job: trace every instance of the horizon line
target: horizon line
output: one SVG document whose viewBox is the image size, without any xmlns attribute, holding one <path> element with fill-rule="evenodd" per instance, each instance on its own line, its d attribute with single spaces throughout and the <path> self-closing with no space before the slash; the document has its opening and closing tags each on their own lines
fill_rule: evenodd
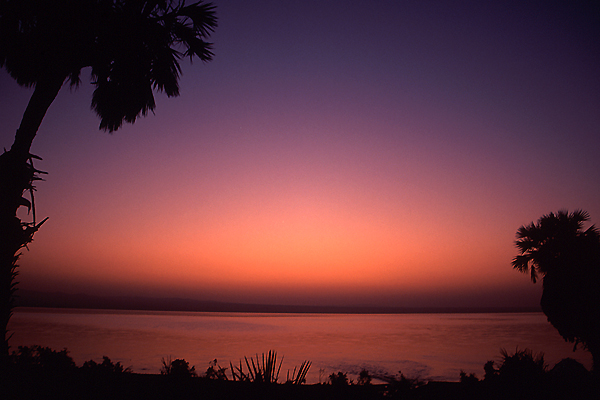
<svg viewBox="0 0 600 400">
<path fill-rule="evenodd" d="M 442 313 L 446 314 L 455 313 L 500 313 L 541 312 L 541 307 L 523 306 L 395 306 L 373 305 L 301 305 L 267 304 L 235 302 L 228 302 L 171 297 L 162 298 L 158 297 L 132 296 L 99 296 L 83 294 L 70 294 L 62 292 L 45 292 L 20 289 L 14 307 L 31 308 L 85 309 L 93 310 L 187 312 L 212 312 L 263 313 L 318 314 L 417 314 Z"/>
</svg>

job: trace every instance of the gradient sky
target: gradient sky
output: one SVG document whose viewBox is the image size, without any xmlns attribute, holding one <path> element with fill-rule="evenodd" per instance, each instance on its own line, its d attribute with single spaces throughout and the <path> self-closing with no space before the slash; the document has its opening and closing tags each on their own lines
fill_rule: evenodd
<svg viewBox="0 0 600 400">
<path fill-rule="evenodd" d="M 536 306 L 542 288 L 511 268 L 516 229 L 551 211 L 580 208 L 590 212 L 593 222 L 600 221 L 600 9 L 591 2 L 509 1 L 343 1 L 215 0 L 220 25 L 213 36 L 215 59 L 209 63 L 182 61 L 181 96 L 172 100 L 158 93 L 156 112 L 110 135 L 98 130 L 99 121 L 90 108 L 92 86 L 85 82 L 76 92 L 64 87 L 47 114 L 31 150 L 44 159 L 35 166 L 50 173 L 36 192 L 37 216 L 50 217 L 22 258 L 19 278 L 22 288 L 77 293 L 191 297 L 208 300 L 290 304 L 429 306 Z M 9 148 L 32 90 L 19 87 L 3 69 L 0 73 L 0 145 Z"/>
</svg>

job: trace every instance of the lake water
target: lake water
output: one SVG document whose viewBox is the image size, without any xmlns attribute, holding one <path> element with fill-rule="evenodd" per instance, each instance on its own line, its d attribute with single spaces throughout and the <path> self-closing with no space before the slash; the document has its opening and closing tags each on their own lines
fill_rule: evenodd
<svg viewBox="0 0 600 400">
<path fill-rule="evenodd" d="M 12 347 L 37 344 L 57 349 L 67 348 L 78 365 L 89 359 L 101 361 L 103 354 L 132 368 L 134 372 L 159 373 L 162 357 L 183 358 L 203 373 L 214 358 L 224 367 L 241 359 L 274 350 L 284 357 L 280 381 L 285 380 L 286 372 L 306 360 L 313 361 L 307 379 L 308 383 L 325 382 L 331 373 L 343 371 L 353 378 L 364 368 L 372 373 L 394 375 L 400 371 L 410 378 L 457 381 L 461 370 L 483 377 L 483 366 L 487 360 L 499 360 L 501 347 L 512 353 L 516 349 L 530 348 L 535 352 L 543 352 L 550 367 L 567 356 L 576 359 L 590 369 L 591 356 L 583 350 L 572 351 L 572 344 L 566 343 L 541 313 L 445 314 L 275 314 L 163 312 L 26 308 L 17 308 L 8 327 L 14 334 L 10 342 Z"/>
</svg>

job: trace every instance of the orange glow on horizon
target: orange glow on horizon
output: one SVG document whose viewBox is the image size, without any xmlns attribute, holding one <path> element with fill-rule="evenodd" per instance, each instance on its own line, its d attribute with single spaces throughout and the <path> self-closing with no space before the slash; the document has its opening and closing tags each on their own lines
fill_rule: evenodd
<svg viewBox="0 0 600 400">
<path fill-rule="evenodd" d="M 514 10 L 494 1 L 458 10 L 442 1 L 430 6 L 421 2 L 349 2 L 341 8 L 334 2 L 319 2 L 319 12 L 303 2 L 256 2 L 226 2 L 218 7 L 220 26 L 214 34 L 215 59 L 208 64 L 182 64 L 181 95 L 175 99 L 157 93 L 155 112 L 109 135 L 98 130 L 98 120 L 89 107 L 94 88 L 84 82 L 76 92 L 63 88 L 44 117 L 30 152 L 43 157 L 34 166 L 49 173 L 37 186 L 35 198 L 37 219 L 50 216 L 20 260 L 20 287 L 52 291 L 136 294 L 244 301 L 365 303 L 516 304 L 538 305 L 540 286 L 511 268 L 516 230 L 546 213 L 563 209 L 585 209 L 595 222 L 600 219 L 600 178 L 597 40 L 590 15 L 579 15 L 587 7 L 549 6 L 528 25 L 529 5 Z M 2 69 L 0 76 L 3 147 L 9 148 L 33 90 L 21 87 Z"/>
</svg>

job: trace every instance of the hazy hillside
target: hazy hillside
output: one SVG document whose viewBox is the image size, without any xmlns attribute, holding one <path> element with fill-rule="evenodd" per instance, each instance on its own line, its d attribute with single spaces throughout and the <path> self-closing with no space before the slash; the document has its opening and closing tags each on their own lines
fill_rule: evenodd
<svg viewBox="0 0 600 400">
<path fill-rule="evenodd" d="M 424 313 L 439 312 L 443 313 L 452 312 L 518 312 L 541 311 L 537 308 L 483 308 L 473 307 L 467 308 L 445 307 L 432 307 L 424 308 L 363 306 L 359 307 L 330 306 L 326 305 L 320 306 L 261 304 L 251 304 L 205 301 L 182 298 L 164 298 L 121 296 L 115 297 L 95 296 L 83 294 L 70 294 L 59 292 L 42 292 L 26 290 L 19 290 L 16 305 L 26 307 L 79 308 L 102 309 L 176 311 L 217 312 L 251 312 L 274 313 Z"/>
</svg>

